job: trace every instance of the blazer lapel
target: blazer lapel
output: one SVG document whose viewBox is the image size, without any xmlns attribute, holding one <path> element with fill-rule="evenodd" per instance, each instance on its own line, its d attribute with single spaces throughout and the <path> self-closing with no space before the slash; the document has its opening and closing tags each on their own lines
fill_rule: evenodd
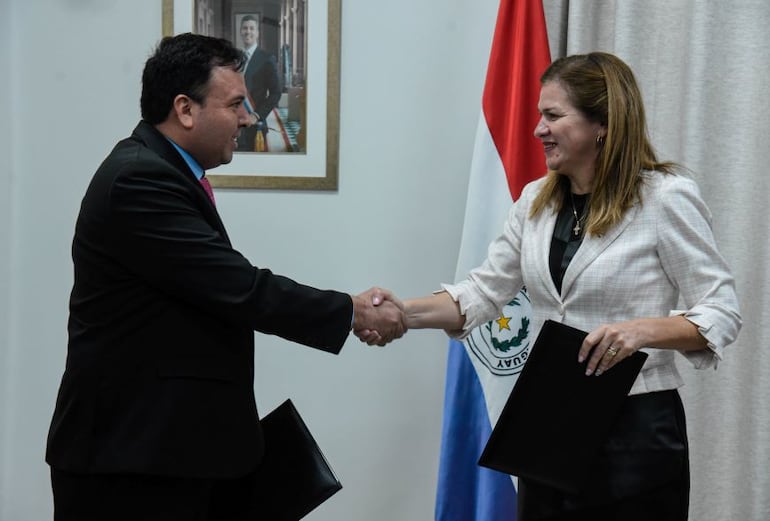
<svg viewBox="0 0 770 521">
<path fill-rule="evenodd" d="M 584 238 L 578 250 L 566 270 L 562 284 L 562 294 L 565 295 L 569 292 L 576 279 L 603 251 L 607 249 L 630 223 L 634 219 L 639 207 L 635 205 L 627 211 L 621 222 L 602 237 L 591 237 Z"/>
</svg>

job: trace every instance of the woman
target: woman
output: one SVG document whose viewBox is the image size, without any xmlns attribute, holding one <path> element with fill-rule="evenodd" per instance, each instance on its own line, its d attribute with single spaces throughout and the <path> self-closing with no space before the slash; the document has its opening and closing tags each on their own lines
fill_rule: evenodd
<svg viewBox="0 0 770 521">
<path fill-rule="evenodd" d="M 617 57 L 601 52 L 558 59 L 543 73 L 538 108 L 542 116 L 534 132 L 543 145 L 549 174 L 529 184 L 511 210 L 501 236 L 490 245 L 487 260 L 456 285 L 443 285 L 444 292 L 405 302 L 409 328 L 442 328 L 459 338 L 496 316 L 524 285 L 527 289 L 533 308 L 533 329 L 536 334 L 547 318 L 590 332 L 580 349 L 580 362 L 587 360 L 587 374 L 599 376 L 641 348 L 650 354 L 624 405 L 622 414 L 596 462 L 586 492 L 574 497 L 525 479 L 519 480 L 518 520 L 539 519 L 687 519 L 689 476 L 684 414 L 677 390 L 683 383 L 673 363 L 678 350 L 698 368 L 715 366 L 724 348 L 735 340 L 741 324 L 733 279 L 725 262 L 717 250 L 710 225 L 710 215 L 693 181 L 682 175 L 676 164 L 658 161 L 648 138 L 641 94 L 631 69 Z"/>
</svg>

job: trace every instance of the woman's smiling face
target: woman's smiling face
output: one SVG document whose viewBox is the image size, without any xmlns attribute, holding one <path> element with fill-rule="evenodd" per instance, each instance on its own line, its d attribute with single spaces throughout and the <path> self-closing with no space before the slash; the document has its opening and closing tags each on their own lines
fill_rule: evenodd
<svg viewBox="0 0 770 521">
<path fill-rule="evenodd" d="M 557 80 L 542 84 L 538 106 L 541 117 L 533 133 L 544 145 L 546 164 L 549 169 L 568 176 L 573 180 L 580 180 L 582 184 L 593 180 L 598 152 L 597 138 L 606 136 L 606 128 L 599 123 L 588 120 L 585 115 L 573 106 L 569 99 L 567 92 Z"/>
</svg>

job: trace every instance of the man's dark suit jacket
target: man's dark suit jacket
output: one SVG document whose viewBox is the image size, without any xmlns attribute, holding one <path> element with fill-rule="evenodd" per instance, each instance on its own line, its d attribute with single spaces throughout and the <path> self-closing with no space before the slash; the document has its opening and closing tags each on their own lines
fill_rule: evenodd
<svg viewBox="0 0 770 521">
<path fill-rule="evenodd" d="M 89 473 L 130 473 L 209 478 L 231 478 L 253 471 L 263 454 L 263 442 L 253 390 L 255 330 L 338 354 L 351 328 L 352 300 L 347 294 L 313 289 L 254 266 L 231 246 L 220 218 L 195 176 L 168 140 L 153 127 L 141 121 L 131 137 L 119 142 L 97 171 L 83 200 L 73 242 L 74 284 L 70 300 L 69 337 L 67 361 L 48 438 L 46 462 L 60 470 Z"/>
<path fill-rule="evenodd" d="M 254 110 L 262 121 L 266 121 L 270 113 L 277 105 L 280 99 L 282 90 L 281 82 L 275 59 L 273 56 L 256 47 L 244 71 L 244 79 Z M 238 143 L 239 150 L 248 151 L 254 151 L 254 146 L 257 130 L 257 126 L 243 128 Z"/>
<path fill-rule="evenodd" d="M 254 109 L 262 120 L 266 119 L 270 111 L 277 105 L 281 95 L 281 83 L 275 59 L 272 55 L 256 47 L 244 71 L 244 79 L 251 98 L 255 104 Z"/>
</svg>

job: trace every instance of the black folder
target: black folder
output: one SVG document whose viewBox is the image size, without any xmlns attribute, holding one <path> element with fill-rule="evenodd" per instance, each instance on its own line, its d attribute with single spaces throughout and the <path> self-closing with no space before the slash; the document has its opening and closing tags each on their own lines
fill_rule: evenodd
<svg viewBox="0 0 770 521">
<path fill-rule="evenodd" d="M 309 430 L 289 398 L 280 405 L 261 420 L 265 444 L 265 453 L 261 465 L 257 485 L 257 490 L 261 519 L 273 521 L 298 521 L 342 488 L 340 483 Z"/>
<path fill-rule="evenodd" d="M 646 353 L 638 351 L 599 376 L 585 376 L 587 362 L 577 363 L 578 353 L 587 333 L 563 324 L 547 320 L 531 349 L 528 358 L 510 394 L 479 461 L 480 465 L 509 474 L 526 478 L 571 493 L 579 493 L 590 469 L 591 463 L 605 442 L 620 409 L 647 357 Z"/>
</svg>

